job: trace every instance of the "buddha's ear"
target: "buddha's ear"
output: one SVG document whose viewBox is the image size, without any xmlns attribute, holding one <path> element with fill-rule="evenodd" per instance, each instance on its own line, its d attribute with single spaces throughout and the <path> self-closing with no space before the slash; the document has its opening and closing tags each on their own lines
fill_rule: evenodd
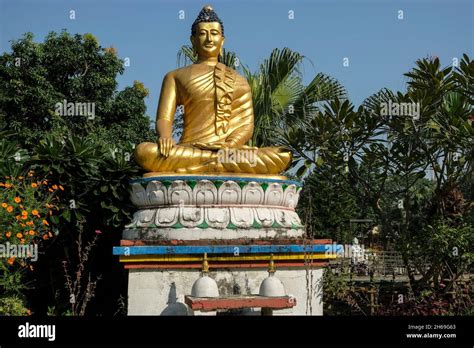
<svg viewBox="0 0 474 348">
<path fill-rule="evenodd" d="M 223 52 L 225 40 L 225 39 L 222 35 L 222 43 L 221 43 L 219 55 L 220 55 L 221 59 L 223 58 Z"/>
</svg>

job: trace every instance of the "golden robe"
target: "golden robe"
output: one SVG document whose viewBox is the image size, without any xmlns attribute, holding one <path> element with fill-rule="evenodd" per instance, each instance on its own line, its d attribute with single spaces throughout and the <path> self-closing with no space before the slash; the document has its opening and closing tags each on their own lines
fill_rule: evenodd
<svg viewBox="0 0 474 348">
<path fill-rule="evenodd" d="M 246 80 L 234 70 L 219 62 L 215 67 L 201 64 L 194 64 L 171 72 L 165 78 L 159 103 L 166 103 L 165 112 L 158 113 L 158 119 L 166 119 L 172 122 L 177 105 L 182 105 L 184 112 L 184 129 L 179 144 L 172 147 L 168 157 L 161 155 L 157 143 L 141 143 L 136 147 L 135 156 L 138 164 L 145 169 L 152 172 L 211 173 L 231 172 L 236 173 L 269 174 L 277 174 L 287 168 L 291 161 L 291 153 L 279 147 L 254 148 L 244 145 L 253 137 L 254 119 L 251 90 Z M 219 150 L 202 150 L 192 145 L 197 142 L 207 144 L 217 142 L 231 142 L 233 147 Z M 175 89 L 170 100 L 164 100 L 162 92 L 165 87 Z"/>
</svg>

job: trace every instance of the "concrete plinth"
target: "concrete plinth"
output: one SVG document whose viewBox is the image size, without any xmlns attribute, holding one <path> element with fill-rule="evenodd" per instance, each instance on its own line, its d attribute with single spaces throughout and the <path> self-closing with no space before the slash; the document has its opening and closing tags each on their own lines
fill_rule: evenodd
<svg viewBox="0 0 474 348">
<path fill-rule="evenodd" d="M 281 280 L 288 296 L 296 299 L 296 305 L 290 308 L 274 310 L 272 315 L 322 315 L 322 269 L 334 255 L 328 253 L 332 248 L 330 240 L 307 241 L 304 237 L 305 230 L 295 209 L 301 189 L 301 184 L 284 178 L 237 176 L 231 177 L 202 175 L 198 176 L 160 176 L 138 179 L 131 182 L 131 200 L 137 208 L 132 220 L 125 228 L 120 247 L 115 247 L 114 251 L 129 272 L 128 315 L 209 315 L 222 314 L 224 310 L 217 312 L 193 312 L 185 303 L 184 297 L 190 295 L 193 284 L 199 277 L 204 257 L 209 261 L 210 277 L 216 281 L 219 289 L 219 296 L 240 295 L 259 295 L 260 284 L 268 275 L 269 261 L 274 261 L 277 269 L 275 276 Z M 244 308 L 231 312 L 242 315 L 260 315 L 260 308 Z"/>
<path fill-rule="evenodd" d="M 129 269 L 128 315 L 215 315 L 215 312 L 192 312 L 184 302 L 184 296 L 190 294 L 193 283 L 201 276 L 198 270 L 169 270 L 147 269 Z M 323 311 L 322 304 L 322 289 L 321 285 L 322 269 L 301 269 L 279 268 L 275 275 L 283 282 L 288 295 L 292 295 L 296 300 L 296 306 L 292 308 L 273 311 L 273 315 L 322 315 Z M 220 269 L 209 273 L 210 277 L 216 280 L 220 295 L 243 294 L 258 294 L 261 282 L 269 275 L 265 269 Z M 245 315 L 260 315 L 260 309 L 256 308 L 240 314 Z"/>
</svg>

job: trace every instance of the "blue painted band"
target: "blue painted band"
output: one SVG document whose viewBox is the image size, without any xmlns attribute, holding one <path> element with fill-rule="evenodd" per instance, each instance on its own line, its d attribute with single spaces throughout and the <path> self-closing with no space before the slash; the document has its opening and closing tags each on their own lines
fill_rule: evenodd
<svg viewBox="0 0 474 348">
<path fill-rule="evenodd" d="M 209 254 L 233 254 L 237 253 L 242 254 L 265 253 L 302 253 L 306 252 L 327 253 L 340 253 L 344 251 L 343 245 L 333 244 L 315 244 L 311 245 L 262 245 L 208 246 L 141 246 L 119 247 L 113 247 L 113 255 L 167 255 L 200 254 L 208 253 Z"/>
<path fill-rule="evenodd" d="M 299 187 L 303 185 L 299 182 L 291 180 L 271 179 L 258 178 L 240 177 L 231 177 L 209 176 L 159 176 L 157 177 L 153 177 L 133 179 L 129 181 L 130 184 L 137 183 L 147 182 L 152 181 L 177 180 L 181 180 L 185 181 L 196 180 L 196 181 L 201 180 L 227 181 L 228 180 L 248 182 L 254 181 L 255 182 L 272 183 L 293 184 Z"/>
</svg>

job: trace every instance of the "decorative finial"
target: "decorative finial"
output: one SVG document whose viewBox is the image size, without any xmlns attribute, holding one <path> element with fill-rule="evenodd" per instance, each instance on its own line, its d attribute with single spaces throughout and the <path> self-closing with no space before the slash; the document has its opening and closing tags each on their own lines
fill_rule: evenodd
<svg viewBox="0 0 474 348">
<path fill-rule="evenodd" d="M 202 272 L 203 274 L 207 274 L 209 271 L 209 266 L 207 257 L 207 253 L 204 253 L 204 256 L 202 264 Z"/>
<path fill-rule="evenodd" d="M 268 273 L 271 275 L 275 273 L 276 272 L 276 268 L 273 258 L 273 254 L 270 254 L 270 260 L 269 264 Z"/>
<path fill-rule="evenodd" d="M 213 11 L 213 9 L 211 5 L 205 5 L 203 8 L 204 11 L 209 12 Z"/>
</svg>

